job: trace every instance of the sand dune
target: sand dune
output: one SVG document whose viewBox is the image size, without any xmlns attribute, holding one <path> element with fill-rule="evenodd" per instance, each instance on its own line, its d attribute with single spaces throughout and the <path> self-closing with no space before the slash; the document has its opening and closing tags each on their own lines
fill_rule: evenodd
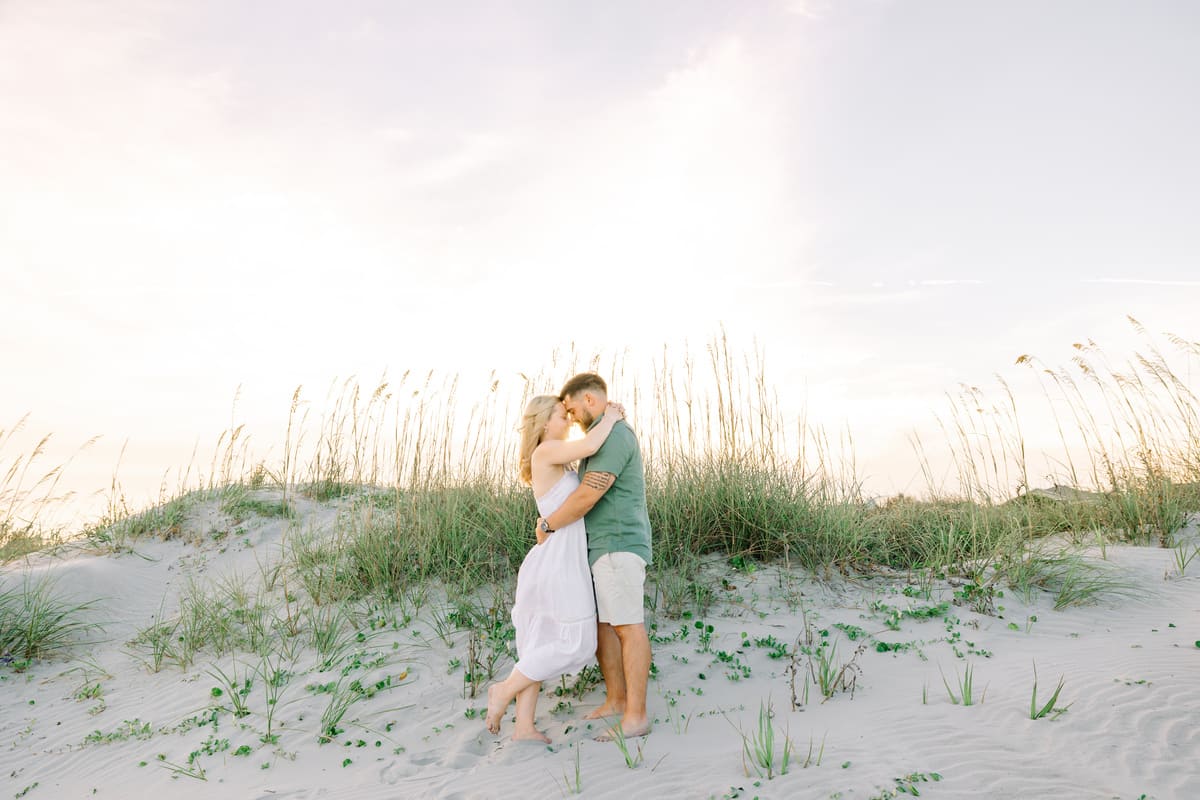
<svg viewBox="0 0 1200 800">
<path fill-rule="evenodd" d="M 947 581 L 911 585 L 901 577 L 817 578 L 772 565 L 747 574 L 715 561 L 709 567 L 718 598 L 704 618 L 670 619 L 655 612 L 654 676 L 649 696 L 656 729 L 641 744 L 641 761 L 631 770 L 616 745 L 592 740 L 601 726 L 581 719 L 602 693 L 556 696 L 548 685 L 539 706 L 539 721 L 554 741 L 549 748 L 513 742 L 483 730 L 483 698 L 464 696 L 470 632 L 447 626 L 447 602 L 434 590 L 411 620 L 397 607 L 362 608 L 330 664 L 299 635 L 288 653 L 264 659 L 250 653 L 216 659 L 202 653 L 186 670 L 169 663 L 154 673 L 148 648 L 130 642 L 157 618 L 171 618 L 188 586 L 260 586 L 297 530 L 331 533 L 336 526 L 337 506 L 301 501 L 297 521 L 251 518 L 214 540 L 211 532 L 229 524 L 212 504 L 191 509 L 186 535 L 172 541 L 142 540 L 126 553 L 98 553 L 77 545 L 8 565 L 0 574 L 4 586 L 18 585 L 26 575 L 52 577 L 60 596 L 97 601 L 90 615 L 104 627 L 63 657 L 22 670 L 0 669 L 0 780 L 4 796 L 61 798 L 150 796 L 263 798 L 560 797 L 580 786 L 584 797 L 693 797 L 884 798 L 912 785 L 929 798 L 1200 798 L 1200 565 L 1179 576 L 1168 549 L 1109 545 L 1106 559 L 1132 592 L 1100 596 L 1098 604 L 1056 611 L 1048 592 L 997 597 L 995 615 L 974 613 Z M 854 689 L 823 700 L 809 677 L 808 702 L 793 711 L 791 693 L 803 696 L 809 658 L 793 654 L 807 620 L 814 644 L 836 643 L 835 665 L 846 661 L 860 645 Z M 776 759 L 770 779 L 746 765 L 742 737 L 756 731 L 762 705 L 773 707 Z M 1029 719 L 1035 662 L 1043 702 L 1063 675 L 1059 715 Z M 354 695 L 329 742 L 321 743 L 322 717 L 354 680 L 367 689 Z M 974 673 L 976 705 L 953 704 L 942 676 L 955 692 L 968 666 Z M 248 678 L 244 716 L 236 716 L 230 697 Z M 784 735 L 794 746 L 787 774 L 777 774 Z M 281 669 L 277 702 L 270 706 L 267 674 Z M 500 676 L 512 666 L 506 657 L 494 665 Z M 268 711 L 275 742 L 266 741 Z"/>
</svg>

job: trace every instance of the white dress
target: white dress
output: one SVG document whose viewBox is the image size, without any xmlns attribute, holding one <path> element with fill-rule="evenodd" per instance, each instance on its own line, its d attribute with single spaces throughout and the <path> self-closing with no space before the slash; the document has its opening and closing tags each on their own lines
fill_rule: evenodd
<svg viewBox="0 0 1200 800">
<path fill-rule="evenodd" d="M 552 533 L 544 544 L 534 546 L 525 557 L 519 571 L 512 618 L 515 629 L 518 660 L 516 667 L 525 676 L 536 681 L 544 681 L 564 674 L 577 672 L 594 660 L 597 641 L 596 611 L 592 578 L 589 565 L 584 520 L 580 519 Z M 544 518 L 554 512 L 579 485 L 578 474 L 568 470 L 543 497 L 537 498 L 538 511 Z"/>
</svg>

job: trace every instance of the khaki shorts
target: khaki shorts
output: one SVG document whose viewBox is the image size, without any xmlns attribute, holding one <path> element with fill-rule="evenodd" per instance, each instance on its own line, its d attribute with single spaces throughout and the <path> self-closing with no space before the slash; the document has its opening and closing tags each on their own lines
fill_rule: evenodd
<svg viewBox="0 0 1200 800">
<path fill-rule="evenodd" d="M 615 552 L 601 556 L 592 567 L 598 617 L 599 622 L 617 626 L 644 623 L 644 588 L 646 564 L 640 556 L 629 552 Z"/>
</svg>

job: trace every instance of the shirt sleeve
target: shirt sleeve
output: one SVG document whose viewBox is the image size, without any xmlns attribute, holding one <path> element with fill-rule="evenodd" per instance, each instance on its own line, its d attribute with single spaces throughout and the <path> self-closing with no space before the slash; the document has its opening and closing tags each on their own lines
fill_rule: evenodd
<svg viewBox="0 0 1200 800">
<path fill-rule="evenodd" d="M 622 420 L 615 427 L 599 450 L 587 460 L 584 470 L 585 474 L 592 472 L 603 472 L 618 476 L 629 464 L 635 452 L 636 442 L 631 430 Z"/>
</svg>

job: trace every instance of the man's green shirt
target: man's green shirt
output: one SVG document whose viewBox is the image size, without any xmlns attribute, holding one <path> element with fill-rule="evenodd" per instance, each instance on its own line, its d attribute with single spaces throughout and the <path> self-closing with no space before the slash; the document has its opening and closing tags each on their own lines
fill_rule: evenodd
<svg viewBox="0 0 1200 800">
<path fill-rule="evenodd" d="M 636 436 L 625 420 L 617 422 L 604 443 L 594 455 L 583 460 L 580 466 L 581 476 L 589 472 L 604 472 L 613 474 L 617 479 L 585 517 L 588 545 L 589 563 L 593 565 L 602 555 L 615 552 L 629 552 L 637 554 L 649 565 L 652 559 L 651 532 L 646 503 L 644 469 Z M 597 417 L 592 426 L 600 421 Z"/>
</svg>

